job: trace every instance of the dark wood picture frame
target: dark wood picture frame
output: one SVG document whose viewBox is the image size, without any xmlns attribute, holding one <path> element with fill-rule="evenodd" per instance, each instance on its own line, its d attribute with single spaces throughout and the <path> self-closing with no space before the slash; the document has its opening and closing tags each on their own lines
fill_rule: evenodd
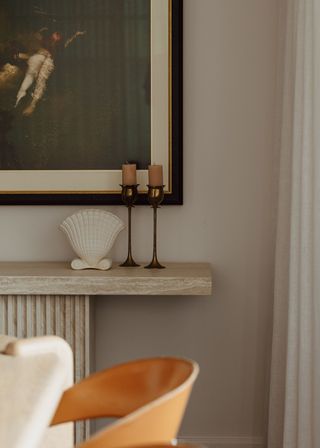
<svg viewBox="0 0 320 448">
<path fill-rule="evenodd" d="M 171 0 L 171 18 L 172 22 L 171 37 L 171 114 L 171 174 L 171 191 L 165 194 L 164 204 L 169 205 L 183 205 L 183 0 Z M 96 205 L 118 205 L 122 204 L 120 193 L 80 193 L 76 192 L 58 193 L 54 192 L 50 193 L 39 193 L 21 192 L 17 193 L 5 192 L 0 192 L 0 205 L 85 205 L 89 206 Z M 148 203 L 146 194 L 142 192 L 139 196 L 137 205 L 144 205 Z"/>
</svg>

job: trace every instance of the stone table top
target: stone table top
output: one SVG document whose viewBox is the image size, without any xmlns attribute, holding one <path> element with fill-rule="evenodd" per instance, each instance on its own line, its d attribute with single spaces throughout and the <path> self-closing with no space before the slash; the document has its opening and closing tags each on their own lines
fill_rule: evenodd
<svg viewBox="0 0 320 448">
<path fill-rule="evenodd" d="M 124 268 L 116 265 L 109 271 L 86 270 L 82 271 L 75 271 L 70 268 L 70 263 L 64 262 L 0 262 L 0 295 L 97 295 L 101 296 L 112 295 L 180 295 L 205 296 L 211 295 L 212 289 L 212 276 L 210 264 L 204 263 L 165 263 L 167 269 L 157 270 L 147 270 L 142 267 Z"/>
</svg>

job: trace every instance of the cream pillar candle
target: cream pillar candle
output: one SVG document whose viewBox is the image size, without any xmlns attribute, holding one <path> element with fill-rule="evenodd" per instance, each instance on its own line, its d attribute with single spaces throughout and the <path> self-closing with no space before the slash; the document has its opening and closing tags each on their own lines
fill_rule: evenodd
<svg viewBox="0 0 320 448">
<path fill-rule="evenodd" d="M 163 185 L 163 166 L 161 165 L 150 165 L 148 170 L 149 174 L 149 185 L 153 187 L 158 187 Z"/>
<path fill-rule="evenodd" d="M 122 166 L 122 184 L 125 185 L 130 186 L 135 185 L 137 184 L 136 165 L 137 164 L 125 164 L 123 165 Z"/>
</svg>

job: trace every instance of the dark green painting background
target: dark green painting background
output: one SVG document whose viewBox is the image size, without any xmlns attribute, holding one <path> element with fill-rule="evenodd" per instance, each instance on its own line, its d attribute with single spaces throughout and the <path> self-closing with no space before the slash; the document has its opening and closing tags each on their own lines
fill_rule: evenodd
<svg viewBox="0 0 320 448">
<path fill-rule="evenodd" d="M 117 169 L 126 161 L 137 161 L 142 169 L 146 167 L 150 160 L 150 0 L 0 0 L 0 43 L 4 43 L 45 27 L 49 28 L 50 32 L 59 31 L 66 39 L 78 31 L 86 30 L 86 35 L 78 38 L 55 58 L 56 69 L 49 79 L 47 91 L 31 117 L 24 117 L 21 112 L 30 102 L 30 93 L 15 110 L 15 100 L 22 78 L 9 88 L 0 90 L 0 169 Z M 34 6 L 41 8 L 48 16 L 34 14 Z M 2 65 L 5 57 L 2 53 Z"/>
</svg>

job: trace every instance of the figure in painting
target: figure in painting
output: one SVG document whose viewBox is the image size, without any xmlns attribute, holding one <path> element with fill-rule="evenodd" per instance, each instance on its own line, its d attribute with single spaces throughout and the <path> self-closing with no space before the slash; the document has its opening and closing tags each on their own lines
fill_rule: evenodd
<svg viewBox="0 0 320 448">
<path fill-rule="evenodd" d="M 15 106 L 16 108 L 34 85 L 34 88 L 31 94 L 31 102 L 24 108 L 22 112 L 24 116 L 31 116 L 36 108 L 39 101 L 42 99 L 47 88 L 47 83 L 55 68 L 55 57 L 58 51 L 65 49 L 77 38 L 86 34 L 86 31 L 78 31 L 69 38 L 64 39 L 61 33 L 57 31 L 49 34 L 48 29 L 45 27 L 26 37 L 27 46 L 22 42 L 13 41 L 5 44 L 0 56 L 0 90 L 5 88 L 10 89 L 15 85 L 20 77 L 24 76 L 15 98 Z M 29 46 L 32 51 L 30 52 L 21 51 L 21 48 Z"/>
<path fill-rule="evenodd" d="M 17 107 L 21 100 L 26 96 L 27 92 L 34 83 L 35 85 L 31 103 L 24 109 L 23 114 L 26 116 L 30 116 L 34 111 L 38 102 L 43 96 L 46 90 L 47 82 L 55 68 L 54 58 L 56 51 L 58 51 L 59 47 L 67 48 L 76 38 L 84 35 L 86 31 L 78 31 L 71 37 L 66 40 L 64 44 L 62 35 L 58 32 L 54 32 L 47 38 L 42 34 L 48 30 L 45 28 L 39 31 L 36 35 L 41 47 L 35 54 L 31 55 L 24 53 L 18 53 L 17 58 L 27 62 L 27 70 L 23 81 L 17 94 L 15 107 Z"/>
</svg>

